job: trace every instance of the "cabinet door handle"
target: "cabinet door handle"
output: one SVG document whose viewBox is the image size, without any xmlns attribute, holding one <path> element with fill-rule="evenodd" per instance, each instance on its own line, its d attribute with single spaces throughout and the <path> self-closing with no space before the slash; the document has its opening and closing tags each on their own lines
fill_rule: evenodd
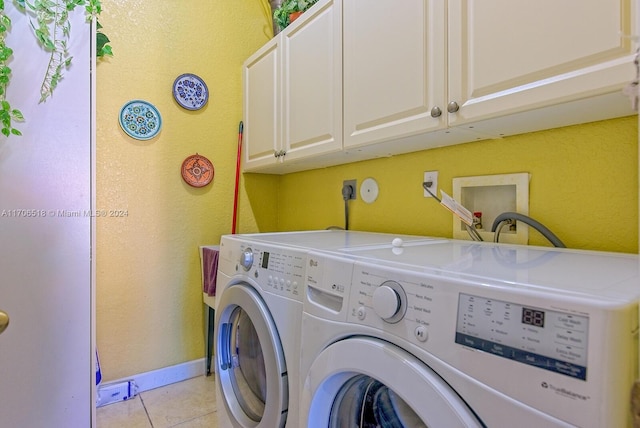
<svg viewBox="0 0 640 428">
<path fill-rule="evenodd" d="M 9 315 L 2 311 L 0 311 L 0 334 L 5 331 L 9 324 Z"/>
<path fill-rule="evenodd" d="M 438 106 L 434 106 L 431 110 L 431 117 L 436 118 L 441 116 L 442 112 L 442 111 Z"/>
<path fill-rule="evenodd" d="M 459 105 L 454 100 L 447 105 L 447 111 L 450 113 L 454 113 L 458 111 L 459 109 Z"/>
<path fill-rule="evenodd" d="M 274 157 L 277 158 L 280 156 L 280 151 L 274 151 Z"/>
</svg>

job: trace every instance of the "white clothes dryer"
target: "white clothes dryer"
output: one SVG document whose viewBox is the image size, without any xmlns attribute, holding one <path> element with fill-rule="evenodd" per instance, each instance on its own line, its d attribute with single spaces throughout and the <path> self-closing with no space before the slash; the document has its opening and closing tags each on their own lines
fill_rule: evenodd
<svg viewBox="0 0 640 428">
<path fill-rule="evenodd" d="M 216 394 L 219 425 L 223 427 L 258 427 L 265 428 L 284 427 L 287 422 L 298 418 L 297 400 L 289 400 L 297 396 L 299 379 L 296 375 L 299 371 L 300 324 L 302 307 L 301 296 L 306 259 L 304 251 L 251 241 L 233 236 L 224 236 L 221 240 L 218 268 L 214 332 L 214 350 Z"/>
<path fill-rule="evenodd" d="M 638 374 L 638 306 L 640 298 L 639 257 L 631 255 L 437 239 L 429 243 L 375 247 L 329 252 L 310 252 L 307 266 L 302 321 L 301 384 L 300 427 L 519 427 L 623 427 L 630 426 L 629 391 Z"/>
<path fill-rule="evenodd" d="M 214 328 L 216 392 L 220 427 L 260 428 L 297 427 L 299 418 L 299 388 L 300 336 L 306 255 L 310 248 L 339 251 L 370 247 L 376 244 L 390 244 L 393 235 L 344 231 L 313 231 L 263 234 L 229 235 L 222 237 L 219 252 Z M 429 238 L 404 236 L 406 242 L 426 242 Z"/>
</svg>

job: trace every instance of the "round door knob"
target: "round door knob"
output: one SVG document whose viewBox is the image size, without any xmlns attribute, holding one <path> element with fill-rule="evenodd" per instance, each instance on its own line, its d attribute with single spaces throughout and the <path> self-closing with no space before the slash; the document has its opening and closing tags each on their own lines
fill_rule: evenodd
<svg viewBox="0 0 640 428">
<path fill-rule="evenodd" d="M 437 106 L 436 106 L 431 109 L 431 117 L 436 118 L 441 116 L 442 112 L 442 110 Z"/>
<path fill-rule="evenodd" d="M 377 315 L 386 320 L 394 317 L 398 312 L 401 305 L 401 301 L 399 295 L 389 285 L 382 285 L 375 290 L 373 294 L 373 308 Z"/>
<path fill-rule="evenodd" d="M 251 248 L 246 248 L 243 252 L 240 258 L 240 264 L 243 268 L 246 271 L 250 270 L 253 264 L 254 257 L 253 252 Z"/>
<path fill-rule="evenodd" d="M 9 324 L 9 315 L 2 311 L 0 311 L 0 334 L 5 331 Z"/>
<path fill-rule="evenodd" d="M 447 111 L 450 113 L 454 113 L 458 111 L 459 109 L 459 105 L 454 100 L 447 105 Z"/>
</svg>

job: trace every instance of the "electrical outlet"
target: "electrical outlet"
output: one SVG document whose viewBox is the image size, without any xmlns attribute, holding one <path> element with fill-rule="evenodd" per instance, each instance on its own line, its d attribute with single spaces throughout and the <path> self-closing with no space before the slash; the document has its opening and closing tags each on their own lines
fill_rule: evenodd
<svg viewBox="0 0 640 428">
<path fill-rule="evenodd" d="M 429 189 L 434 195 L 438 195 L 438 171 L 424 171 L 424 177 L 423 182 L 433 182 Z M 423 193 L 425 198 L 430 198 L 433 196 L 423 188 Z"/>
<path fill-rule="evenodd" d="M 343 183 L 343 192 L 344 192 L 344 188 L 347 186 L 351 186 L 351 192 L 349 195 L 348 200 L 354 200 L 356 199 L 357 189 L 357 180 L 353 179 L 351 180 L 344 180 Z M 342 193 L 343 198 L 346 197 L 344 193 Z"/>
</svg>

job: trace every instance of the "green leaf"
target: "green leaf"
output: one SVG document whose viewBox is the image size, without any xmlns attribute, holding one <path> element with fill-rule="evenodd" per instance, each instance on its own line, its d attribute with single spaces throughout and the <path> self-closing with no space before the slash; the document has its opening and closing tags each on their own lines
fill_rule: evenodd
<svg viewBox="0 0 640 428">
<path fill-rule="evenodd" d="M 104 33 L 98 32 L 97 31 L 96 38 L 98 46 L 103 45 L 109 42 L 110 42 L 110 40 Z"/>
<path fill-rule="evenodd" d="M 105 46 L 97 52 L 97 56 L 100 57 L 109 56 L 113 56 L 113 54 L 112 50 L 110 46 L 107 45 Z"/>
<path fill-rule="evenodd" d="M 11 131 L 12 134 L 18 136 L 22 136 L 22 134 L 18 129 L 12 128 Z"/>
<path fill-rule="evenodd" d="M 1 133 L 2 131 L 2 134 L 8 137 L 9 137 L 10 133 L 10 132 L 9 128 L 3 127 Z"/>
<path fill-rule="evenodd" d="M 15 109 L 11 111 L 12 115 L 12 116 L 15 120 L 22 121 L 24 120 L 24 117 L 21 111 L 16 109 Z"/>
<path fill-rule="evenodd" d="M 9 111 L 10 109 L 10 103 L 5 100 L 4 99 L 1 103 L 2 109 L 6 111 Z"/>
</svg>

